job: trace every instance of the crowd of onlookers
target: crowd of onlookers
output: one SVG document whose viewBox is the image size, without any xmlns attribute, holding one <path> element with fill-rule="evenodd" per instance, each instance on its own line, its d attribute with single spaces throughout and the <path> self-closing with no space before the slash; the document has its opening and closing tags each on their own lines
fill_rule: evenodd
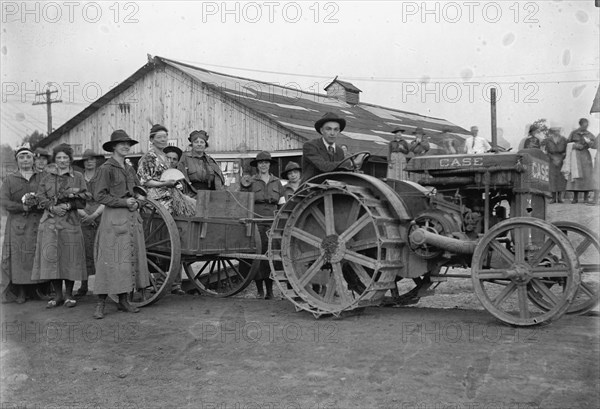
<svg viewBox="0 0 600 409">
<path fill-rule="evenodd" d="M 599 161 L 598 138 L 588 131 L 589 120 L 583 118 L 579 120 L 579 127 L 570 133 L 567 138 L 561 134 L 561 127 L 551 127 L 547 129 L 539 125 L 531 125 L 527 136 L 520 144 L 520 149 L 539 149 L 547 155 L 549 163 L 549 179 L 551 198 L 550 203 L 562 203 L 567 191 L 572 197 L 571 204 L 583 203 L 591 205 L 599 204 L 598 191 L 600 180 L 598 165 Z M 395 138 L 389 143 L 388 164 L 388 177 L 400 180 L 408 180 L 409 178 L 405 170 L 406 164 L 412 157 L 424 155 L 430 151 L 430 145 L 421 127 L 413 131 L 414 139 L 410 143 L 402 136 L 406 131 L 401 127 L 397 127 L 392 132 Z M 471 136 L 466 138 L 462 146 L 458 146 L 454 138 L 444 138 L 441 154 L 481 154 L 500 151 L 505 149 L 492 146 L 486 139 L 478 135 L 478 127 L 474 126 L 471 129 Z M 590 149 L 596 149 L 596 157 L 593 161 Z"/>
</svg>

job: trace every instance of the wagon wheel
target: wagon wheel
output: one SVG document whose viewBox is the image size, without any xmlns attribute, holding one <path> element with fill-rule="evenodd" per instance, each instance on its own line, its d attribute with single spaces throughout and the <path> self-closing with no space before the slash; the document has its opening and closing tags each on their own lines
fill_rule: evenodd
<svg viewBox="0 0 600 409">
<path fill-rule="evenodd" d="M 558 318 L 566 312 L 578 288 L 580 276 L 577 255 L 566 237 L 558 228 L 543 220 L 532 218 L 513 218 L 499 223 L 489 230 L 477 245 L 472 261 L 472 281 L 476 295 L 485 308 L 493 315 L 506 323 L 522 326 L 534 325 Z M 548 308 L 541 308 L 530 300 L 533 292 L 539 292 L 547 302 Z"/>
<path fill-rule="evenodd" d="M 560 221 L 553 223 L 556 226 L 567 236 L 577 254 L 581 268 L 581 281 L 577 292 L 574 299 L 566 313 L 569 314 L 584 314 L 595 308 L 599 304 L 600 276 L 600 243 L 597 234 L 588 228 L 573 222 Z M 548 309 L 551 305 L 546 300 L 541 292 L 535 291 L 530 293 L 532 302 L 536 303 L 541 308 Z M 546 285 L 550 287 L 555 283 L 551 282 Z"/>
<path fill-rule="evenodd" d="M 175 277 L 180 271 L 180 253 L 181 249 L 179 232 L 171 215 L 163 206 L 153 199 L 146 199 L 140 210 L 142 221 L 148 269 L 150 276 L 150 286 L 142 289 L 135 289 L 129 296 L 130 303 L 135 306 L 140 307 L 152 304 L 169 292 Z"/>
<path fill-rule="evenodd" d="M 278 213 L 274 225 L 283 228 L 275 228 L 270 240 L 270 251 L 276 250 L 281 256 L 283 271 L 277 271 L 274 263 L 276 281 L 282 293 L 295 304 L 296 308 L 309 311 L 317 317 L 324 314 L 339 315 L 343 311 L 380 303 L 387 291 L 395 287 L 395 273 L 401 265 L 399 260 L 401 239 L 399 225 L 387 209 L 385 200 L 379 200 L 366 189 L 351 185 L 337 186 L 316 185 L 297 193 L 294 197 L 295 203 L 289 203 Z"/>
<path fill-rule="evenodd" d="M 232 257 L 225 254 L 218 255 L 210 255 L 202 257 L 202 262 L 197 259 L 183 261 L 183 267 L 192 284 L 204 295 L 221 298 L 232 296 L 242 291 L 251 283 L 255 276 L 259 266 L 258 260 L 242 259 L 238 257 Z M 257 228 L 255 227 L 254 232 L 256 249 L 254 254 L 261 254 L 261 246 Z"/>
</svg>

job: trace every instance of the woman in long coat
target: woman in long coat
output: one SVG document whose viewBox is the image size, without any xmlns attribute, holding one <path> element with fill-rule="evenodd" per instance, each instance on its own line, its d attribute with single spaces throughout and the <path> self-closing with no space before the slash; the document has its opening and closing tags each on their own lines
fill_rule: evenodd
<svg viewBox="0 0 600 409">
<path fill-rule="evenodd" d="M 573 204 L 578 203 L 579 192 L 583 192 L 583 203 L 587 202 L 589 192 L 594 190 L 593 171 L 593 164 L 591 155 L 589 149 L 595 138 L 587 129 L 588 125 L 587 119 L 583 118 L 579 121 L 580 127 L 571 133 L 566 143 L 573 143 L 573 149 L 578 164 L 579 174 L 579 178 L 568 178 L 566 190 L 573 191 Z"/>
<path fill-rule="evenodd" d="M 560 128 L 550 128 L 548 134 L 542 145 L 546 152 L 549 160 L 549 177 L 550 191 L 552 195 L 552 199 L 550 203 L 564 203 L 560 195 L 565 191 L 566 185 L 566 180 L 561 171 L 566 153 L 567 145 L 567 139 L 560 134 Z"/>
<path fill-rule="evenodd" d="M 94 249 L 94 245 L 98 227 L 105 206 L 92 199 L 87 201 L 85 209 L 79 209 L 78 212 L 81 218 L 81 225 L 84 238 L 84 242 L 86 254 L 86 263 L 87 277 L 82 282 L 80 287 L 74 296 L 81 297 L 86 295 L 88 291 L 88 277 L 95 274 Z M 82 159 L 75 164 L 81 167 L 88 191 L 93 193 L 93 181 L 99 167 L 104 161 L 104 156 L 96 153 L 92 149 L 87 149 L 83 154 Z"/>
<path fill-rule="evenodd" d="M 108 294 L 119 294 L 119 309 L 128 312 L 139 312 L 139 309 L 128 303 L 127 294 L 136 288 L 144 288 L 150 285 L 146 256 L 141 215 L 138 212 L 140 204 L 134 197 L 133 187 L 140 185 L 134 169 L 124 161 L 131 147 L 139 142 L 131 139 L 124 130 L 116 130 L 111 135 L 111 140 L 103 144 L 103 149 L 112 153 L 112 157 L 100 167 L 94 181 L 94 199 L 105 206 L 102 219 L 98 229 L 95 246 L 96 275 L 93 292 L 98 295 L 98 301 L 93 317 L 101 320 L 104 316 L 105 301 Z"/>
<path fill-rule="evenodd" d="M 40 222 L 32 276 L 32 280 L 51 280 L 56 297 L 48 302 L 47 308 L 53 308 L 65 304 L 68 308 L 76 305 L 72 292 L 75 281 L 80 281 L 86 278 L 86 270 L 85 251 L 80 219 L 76 209 L 85 207 L 85 201 L 91 199 L 91 193 L 87 191 L 86 183 L 82 174 L 73 170 L 71 166 L 73 159 L 73 151 L 69 144 L 61 144 L 53 149 L 53 163 L 47 167 L 46 174 L 40 183 L 37 193 L 40 208 L 45 210 Z M 62 284 L 65 280 L 65 297 L 63 299 Z"/>
<path fill-rule="evenodd" d="M 36 172 L 34 168 L 34 155 L 28 147 L 20 147 L 16 152 L 17 170 L 6 176 L 0 188 L 0 204 L 8 213 L 2 250 L 1 273 L 0 284 L 3 301 L 9 301 L 8 297 L 9 286 L 13 286 L 17 293 L 16 302 L 20 304 L 26 301 L 25 287 L 39 282 L 31 279 L 39 223 L 43 213 L 37 206 L 34 196 L 37 191 L 43 173 Z M 32 198 L 23 200 L 28 196 Z"/>
<path fill-rule="evenodd" d="M 184 152 L 178 166 L 178 168 L 186 177 L 195 190 L 220 190 L 224 189 L 224 178 L 219 165 L 213 158 L 208 155 L 205 151 L 209 146 L 208 142 L 209 136 L 205 130 L 198 131 L 196 130 L 190 133 L 188 140 L 190 141 L 192 150 L 189 152 Z"/>
<path fill-rule="evenodd" d="M 251 161 L 249 165 L 257 167 L 258 173 L 251 178 L 248 186 L 243 186 L 240 190 L 254 192 L 254 211 L 258 216 L 262 216 L 268 218 L 272 218 L 277 209 L 277 206 L 285 204 L 285 191 L 280 179 L 270 173 L 270 166 L 277 163 L 271 156 L 269 152 L 265 151 L 258 153 L 255 160 Z M 255 278 L 259 298 L 271 299 L 273 296 L 272 290 L 273 282 L 270 278 L 270 270 L 269 263 L 265 261 L 260 261 L 260 266 Z M 268 244 L 267 232 L 271 225 L 258 223 L 258 228 L 261 241 L 262 250 L 266 251 Z M 266 296 L 263 290 L 263 282 L 265 283 L 266 291 Z"/>
</svg>

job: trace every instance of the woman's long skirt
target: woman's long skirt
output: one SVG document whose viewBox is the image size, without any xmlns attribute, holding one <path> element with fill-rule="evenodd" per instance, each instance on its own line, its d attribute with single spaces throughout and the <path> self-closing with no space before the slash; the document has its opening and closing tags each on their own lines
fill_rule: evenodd
<svg viewBox="0 0 600 409">
<path fill-rule="evenodd" d="M 115 294 L 128 293 L 135 289 L 148 287 L 150 283 L 147 264 L 142 223 L 142 219 L 138 211 L 131 212 L 126 208 L 113 208 L 105 207 L 97 233 L 94 250 L 96 273 L 94 288 L 94 294 Z"/>
</svg>

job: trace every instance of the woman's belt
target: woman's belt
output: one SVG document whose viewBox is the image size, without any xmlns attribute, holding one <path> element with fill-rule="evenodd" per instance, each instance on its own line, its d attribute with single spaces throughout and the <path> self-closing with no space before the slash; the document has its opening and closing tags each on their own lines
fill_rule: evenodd
<svg viewBox="0 0 600 409">
<path fill-rule="evenodd" d="M 207 190 L 211 189 L 211 187 L 208 181 L 198 182 L 200 181 L 195 181 L 191 182 L 192 187 L 197 190 Z"/>
</svg>

